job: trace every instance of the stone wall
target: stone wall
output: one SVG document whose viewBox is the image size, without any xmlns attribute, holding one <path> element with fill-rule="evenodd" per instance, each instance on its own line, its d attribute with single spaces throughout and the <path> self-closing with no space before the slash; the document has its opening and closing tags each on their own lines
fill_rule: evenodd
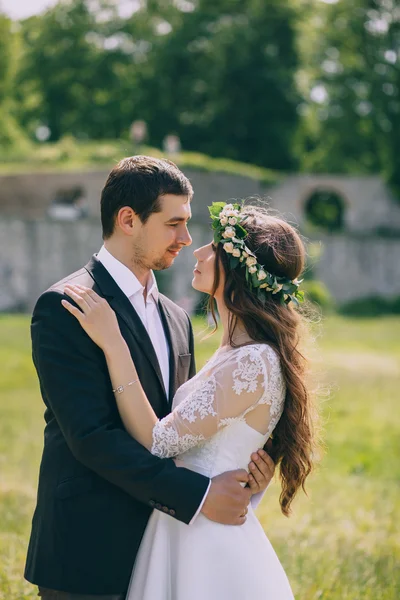
<svg viewBox="0 0 400 600">
<path fill-rule="evenodd" d="M 212 173 L 185 169 L 185 173 L 191 180 L 195 193 L 194 201 L 192 206 L 193 216 L 196 220 L 205 224 L 208 220 L 207 206 L 213 201 L 226 201 L 232 199 L 242 199 L 251 196 L 258 198 L 267 198 L 270 205 L 303 228 L 306 220 L 305 202 L 316 189 L 333 190 L 342 197 L 345 205 L 344 226 L 347 232 L 370 233 L 379 228 L 397 229 L 400 233 L 400 203 L 396 202 L 380 176 L 307 175 L 299 174 L 286 176 L 275 186 L 267 188 L 259 181 L 243 176 L 220 173 Z M 89 217 L 98 220 L 100 211 L 100 194 L 109 173 L 109 169 L 82 172 L 34 173 L 0 176 L 0 216 L 16 217 L 27 219 L 45 219 L 49 207 L 59 191 L 79 187 L 83 188 L 87 203 Z"/>
<path fill-rule="evenodd" d="M 39 295 L 53 283 L 85 265 L 93 253 L 97 252 L 102 242 L 98 220 L 88 220 L 71 223 L 56 223 L 45 219 L 29 220 L 2 217 L 0 221 L 0 311 L 13 310 L 31 311 Z M 317 278 L 324 282 L 335 298 L 340 302 L 373 295 L 386 297 L 400 295 L 400 240 L 377 238 L 361 238 L 354 236 L 328 236 L 321 240 L 321 257 L 316 269 Z M 193 239 L 193 247 L 183 250 L 172 268 L 160 274 L 160 288 L 173 299 L 190 309 L 196 297 L 191 287 L 192 273 L 195 262 L 192 251 L 210 240 L 210 228 L 195 218 L 190 228 Z"/>
<path fill-rule="evenodd" d="M 65 275 L 78 269 L 83 265 L 87 263 L 91 255 L 98 250 L 102 242 L 100 229 L 97 222 L 87 220 L 76 223 L 59 223 L 43 220 L 24 220 L 8 218 L 0 218 L 0 310 L 11 308 L 20 308 L 30 310 L 41 292 Z"/>
<path fill-rule="evenodd" d="M 316 278 L 324 282 L 334 298 L 341 304 L 355 299 L 374 296 L 389 298 L 400 296 L 400 239 L 391 239 L 375 237 L 361 237 L 345 235 L 341 236 L 329 236 L 321 240 L 321 255 L 315 271 Z"/>
<path fill-rule="evenodd" d="M 379 229 L 397 229 L 400 233 L 400 203 L 396 202 L 381 177 L 376 175 L 368 176 L 318 175 L 300 175 L 289 175 L 274 187 L 269 189 L 268 193 L 272 206 L 299 225 L 302 230 L 306 222 L 305 204 L 314 191 L 322 189 L 336 192 L 344 200 L 344 231 L 355 233 L 371 233 Z"/>
<path fill-rule="evenodd" d="M 100 211 L 100 195 L 110 169 L 85 172 L 33 173 L 14 175 L 0 175 L 0 215 L 5 216 L 32 219 L 45 218 L 49 207 L 59 191 L 79 187 L 83 188 L 90 218 L 99 219 Z M 206 172 L 185 170 L 185 174 L 190 178 L 195 192 L 195 201 L 193 205 L 193 215 L 198 219 L 203 220 L 207 218 L 206 206 L 214 201 L 225 201 L 232 198 L 238 199 L 253 195 L 261 197 L 265 194 L 265 190 L 259 181 L 247 177 L 218 173 L 211 174 Z"/>
</svg>

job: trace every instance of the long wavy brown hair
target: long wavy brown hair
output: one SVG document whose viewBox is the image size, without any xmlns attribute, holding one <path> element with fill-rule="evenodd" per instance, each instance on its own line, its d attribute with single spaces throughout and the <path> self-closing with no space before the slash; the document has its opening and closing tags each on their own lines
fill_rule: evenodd
<svg viewBox="0 0 400 600">
<path fill-rule="evenodd" d="M 282 305 L 277 295 L 266 294 L 268 300 L 263 304 L 246 284 L 244 268 L 229 269 L 229 256 L 223 249 L 222 244 L 217 244 L 214 283 L 208 306 L 217 328 L 215 309 L 215 294 L 221 282 L 221 266 L 226 274 L 223 296 L 226 306 L 230 312 L 229 329 L 230 345 L 235 346 L 232 335 L 239 320 L 252 340 L 268 344 L 278 353 L 286 386 L 286 395 L 283 413 L 273 433 L 272 446 L 268 445 L 268 452 L 279 467 L 282 487 L 280 497 L 281 510 L 286 517 L 290 514 L 292 500 L 301 487 L 305 492 L 305 481 L 312 470 L 318 444 L 317 426 L 318 418 L 311 391 L 307 385 L 307 361 L 300 346 L 305 318 L 292 304 Z M 284 276 L 292 280 L 300 277 L 304 269 L 306 254 L 304 245 L 297 231 L 287 222 L 270 214 L 268 210 L 261 206 L 245 205 L 240 213 L 244 216 L 242 224 L 248 233 L 246 244 L 268 272 L 277 276 Z"/>
</svg>

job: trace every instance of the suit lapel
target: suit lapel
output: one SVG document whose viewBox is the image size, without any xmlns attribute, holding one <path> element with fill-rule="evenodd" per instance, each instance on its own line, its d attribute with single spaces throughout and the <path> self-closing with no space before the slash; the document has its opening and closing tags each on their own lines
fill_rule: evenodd
<svg viewBox="0 0 400 600">
<path fill-rule="evenodd" d="M 85 267 L 96 283 L 101 293 L 109 303 L 112 308 L 123 321 L 133 335 L 138 345 L 146 356 L 158 379 L 164 395 L 166 395 L 163 379 L 157 356 L 147 331 L 138 315 L 127 296 L 122 291 L 102 264 L 93 256 L 90 262 Z"/>
<path fill-rule="evenodd" d="M 158 304 L 164 329 L 170 349 L 170 361 L 169 359 L 170 373 L 169 398 L 169 403 L 171 404 L 175 393 L 178 387 L 178 364 L 179 350 L 176 337 L 173 333 L 174 331 L 174 320 L 164 302 L 160 297 Z"/>
</svg>

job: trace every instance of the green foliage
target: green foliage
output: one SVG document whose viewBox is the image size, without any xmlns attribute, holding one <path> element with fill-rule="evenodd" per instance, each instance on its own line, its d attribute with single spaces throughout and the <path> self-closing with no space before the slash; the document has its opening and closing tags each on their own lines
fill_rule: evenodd
<svg viewBox="0 0 400 600">
<path fill-rule="evenodd" d="M 12 95 L 12 87 L 15 70 L 15 60 L 17 39 L 13 32 L 12 22 L 10 19 L 0 12 L 0 106 Z"/>
<path fill-rule="evenodd" d="M 24 121 L 28 127 L 41 122 L 49 127 L 52 140 L 57 140 L 67 134 L 85 138 L 104 138 L 118 136 L 129 127 L 131 114 L 131 96 L 135 75 L 130 56 L 124 50 L 122 33 L 114 2 L 102 2 L 102 14 L 108 11 L 110 15 L 106 22 L 99 19 L 86 0 L 74 0 L 70 2 L 60 2 L 41 16 L 32 17 L 23 23 L 24 53 L 20 75 L 20 100 L 23 105 L 26 90 L 36 93 L 39 101 L 26 110 Z"/>
<path fill-rule="evenodd" d="M 183 151 L 177 155 L 169 157 L 183 169 L 188 168 L 198 171 L 227 173 L 234 175 L 247 177 L 258 180 L 265 186 L 270 186 L 276 184 L 282 179 L 282 175 L 276 171 L 253 165 L 224 158 L 217 158 L 196 152 Z M 144 146 L 141 150 L 141 152 L 160 158 L 165 157 L 166 153 L 155 148 Z"/>
<path fill-rule="evenodd" d="M 331 190 L 317 189 L 308 199 L 305 207 L 307 219 L 313 226 L 330 232 L 339 231 L 343 228 L 343 220 L 345 207 L 343 199 L 335 192 Z"/>
<path fill-rule="evenodd" d="M 333 299 L 329 291 L 324 284 L 320 281 L 312 279 L 303 281 L 302 288 L 305 293 L 305 299 L 313 303 L 318 305 L 325 312 L 333 309 L 334 305 Z"/>
<path fill-rule="evenodd" d="M 374 317 L 393 314 L 400 315 L 400 297 L 391 298 L 375 297 L 370 297 L 352 301 L 340 306 L 339 310 L 340 314 L 355 317 Z"/>
<path fill-rule="evenodd" d="M 0 12 L 0 146 L 8 152 L 14 147 L 19 147 L 22 151 L 26 151 L 28 146 L 28 142 L 21 128 L 15 115 L 14 89 L 17 67 L 17 56 L 19 49 L 19 39 L 12 21 Z"/>
<path fill-rule="evenodd" d="M 16 86 L 20 122 L 33 137 L 38 124 L 49 126 L 52 142 L 70 134 L 81 139 L 102 139 L 126 135 L 134 119 L 145 119 L 149 128 L 149 143 L 160 148 L 166 134 L 178 133 L 185 149 L 280 170 L 292 169 L 296 164 L 292 143 L 298 120 L 296 109 L 297 97 L 294 79 L 297 62 L 294 25 L 295 13 L 290 7 L 275 0 L 249 0 L 245 5 L 238 0 L 224 0 L 218 3 L 202 0 L 188 12 L 171 0 L 144 3 L 128 18 L 120 18 L 114 0 L 102 0 L 100 9 L 88 0 L 71 0 L 71 2 L 59 2 L 42 15 L 32 17 L 22 22 L 20 35 L 23 43 Z"/>
<path fill-rule="evenodd" d="M 399 95 L 400 73 L 398 64 L 399 28 L 396 2 L 384 0 L 356 0 L 350 4 L 346 1 L 331 3 L 311 2 L 309 12 L 303 12 L 302 31 L 302 51 L 303 65 L 299 75 L 305 100 L 301 107 L 304 118 L 302 129 L 303 169 L 322 172 L 382 172 L 395 189 L 400 192 L 400 103 Z M 310 96 L 311 89 L 319 91 L 319 95 Z"/>
<path fill-rule="evenodd" d="M 150 125 L 152 141 L 158 146 L 166 133 L 173 131 L 180 134 L 184 148 L 199 150 L 213 156 L 223 156 L 276 169 L 292 169 L 296 162 L 292 150 L 292 142 L 298 119 L 296 112 L 297 95 L 294 78 L 297 62 L 294 26 L 295 14 L 291 6 L 278 0 L 250 0 L 244 3 L 239 0 L 223 0 L 217 3 L 211 0 L 200 0 L 192 12 L 184 12 L 174 7 L 175 2 L 154 2 L 160 12 L 168 4 L 169 10 L 167 18 L 173 30 L 158 40 L 154 47 L 154 62 L 145 75 L 143 88 L 145 101 L 142 114 Z"/>
<path fill-rule="evenodd" d="M 0 119 L 0 147 L 3 151 L 3 154 L 8 157 L 12 154 L 15 160 L 20 161 L 25 155 L 31 151 L 32 147 L 31 143 L 24 134 L 13 113 L 13 109 L 9 102 L 5 101 L 2 106 L 0 104 L 0 110 L 1 114 Z"/>
<path fill-rule="evenodd" d="M 32 141 L 39 126 L 49 126 L 52 142 L 70 136 L 82 140 L 127 139 L 132 121 L 143 118 L 148 124 L 147 145 L 160 148 L 167 134 L 177 133 L 187 154 L 180 159 L 183 167 L 243 174 L 248 171 L 268 185 L 276 180 L 274 173 L 297 169 L 317 172 L 382 173 L 400 198 L 400 119 L 397 8 L 392 0 L 358 0 L 350 6 L 349 2 L 257 0 L 201 0 L 194 2 L 159 0 L 138 3 L 131 16 L 120 16 L 116 0 L 61 0 L 45 12 L 16 24 L 0 13 L 0 146 L 19 160 L 27 149 L 27 135 Z M 101 147 L 94 149 L 90 164 L 114 159 Z M 65 169 L 71 164 L 68 149 L 58 164 Z M 210 168 L 208 155 L 219 161 Z M 253 164 L 273 170 L 262 172 Z"/>
<path fill-rule="evenodd" d="M 132 154 L 136 151 L 129 142 L 123 139 L 117 140 L 104 140 L 100 142 L 78 140 L 68 135 L 62 138 L 57 142 L 51 143 L 35 144 L 24 139 L 23 143 L 14 144 L 11 148 L 0 147 L 0 171 L 18 173 L 39 170 L 82 170 L 94 168 L 110 168 L 118 161 L 124 157 Z M 180 168 L 213 173 L 224 173 L 256 179 L 264 184 L 272 185 L 280 180 L 280 175 L 270 170 L 227 159 L 214 158 L 198 153 L 182 152 L 178 155 L 170 157 Z M 166 157 L 166 153 L 154 148 L 146 146 L 139 149 L 142 153 L 157 157 Z"/>
</svg>

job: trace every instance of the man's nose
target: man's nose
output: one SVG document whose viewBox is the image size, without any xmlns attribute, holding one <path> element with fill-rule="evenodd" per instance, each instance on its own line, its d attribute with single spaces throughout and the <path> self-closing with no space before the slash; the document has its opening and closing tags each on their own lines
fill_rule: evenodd
<svg viewBox="0 0 400 600">
<path fill-rule="evenodd" d="M 186 246 L 188 246 L 192 244 L 192 238 L 187 228 L 186 228 L 185 232 L 179 240 L 180 243 Z"/>
</svg>

